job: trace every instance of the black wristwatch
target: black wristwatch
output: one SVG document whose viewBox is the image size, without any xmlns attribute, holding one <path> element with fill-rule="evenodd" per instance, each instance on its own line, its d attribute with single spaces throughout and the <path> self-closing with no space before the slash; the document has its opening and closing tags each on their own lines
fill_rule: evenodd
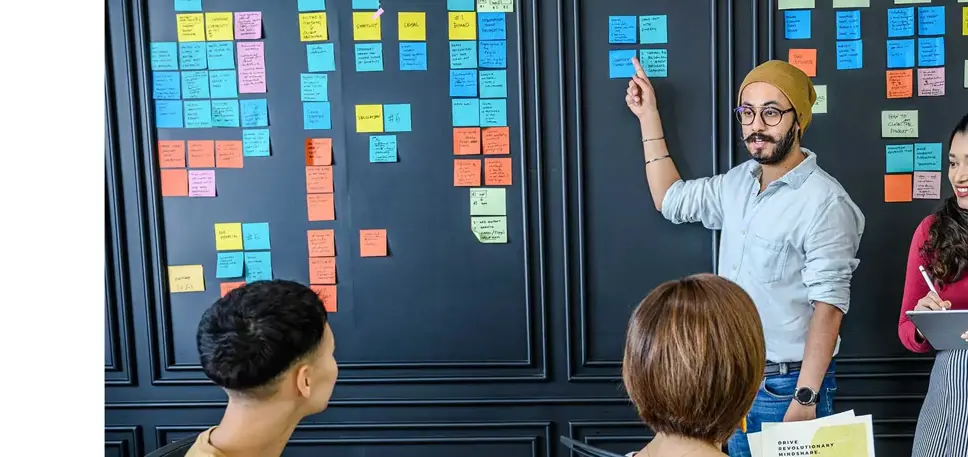
<svg viewBox="0 0 968 457">
<path fill-rule="evenodd" d="M 807 406 L 812 406 L 817 404 L 818 398 L 818 393 L 809 387 L 798 387 L 795 392 L 794 397 L 796 401 L 802 405 Z"/>
</svg>

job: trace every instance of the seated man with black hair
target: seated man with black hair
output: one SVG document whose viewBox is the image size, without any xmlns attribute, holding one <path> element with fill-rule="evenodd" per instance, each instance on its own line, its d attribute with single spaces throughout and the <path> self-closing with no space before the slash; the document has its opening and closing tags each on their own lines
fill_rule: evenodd
<svg viewBox="0 0 968 457">
<path fill-rule="evenodd" d="M 197 333 L 197 344 L 202 368 L 208 377 L 227 392 L 229 401 L 221 422 L 200 434 L 188 453 L 187 457 L 269 457 L 280 456 L 296 426 L 303 417 L 323 411 L 328 405 L 338 374 L 337 364 L 334 358 L 334 339 L 322 301 L 309 287 L 291 281 L 273 280 L 254 282 L 233 290 L 214 303 L 202 316 Z"/>
</svg>

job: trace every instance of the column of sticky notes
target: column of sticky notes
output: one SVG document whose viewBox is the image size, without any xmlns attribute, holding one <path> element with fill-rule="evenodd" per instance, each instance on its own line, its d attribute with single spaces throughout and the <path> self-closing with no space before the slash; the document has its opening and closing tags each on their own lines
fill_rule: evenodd
<svg viewBox="0 0 968 457">
<path fill-rule="evenodd" d="M 217 253 L 216 266 L 216 279 L 230 279 L 221 283 L 220 290 L 222 296 L 236 288 L 251 282 L 272 279 L 272 264 L 271 260 L 269 226 L 268 222 L 248 223 L 214 223 L 215 243 Z"/>
<path fill-rule="evenodd" d="M 609 77 L 613 79 L 620 79 L 631 78 L 635 72 L 632 62 L 633 56 L 638 58 L 648 78 L 664 78 L 668 76 L 668 50 L 663 46 L 668 44 L 668 23 L 667 15 L 646 15 L 642 16 L 609 16 L 609 44 L 624 45 L 629 44 L 636 44 L 659 45 L 637 49 L 609 49 Z"/>
</svg>

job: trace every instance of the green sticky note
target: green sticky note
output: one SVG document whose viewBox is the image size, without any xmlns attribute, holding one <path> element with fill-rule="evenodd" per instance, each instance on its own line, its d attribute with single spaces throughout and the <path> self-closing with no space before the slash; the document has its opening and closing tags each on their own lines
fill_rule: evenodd
<svg viewBox="0 0 968 457">
<path fill-rule="evenodd" d="M 815 8 L 815 0 L 778 0 L 778 10 L 795 9 L 811 9 Z"/>
<path fill-rule="evenodd" d="M 896 4 L 916 4 L 927 3 L 931 3 L 931 0 L 894 0 L 895 5 Z"/>
<path fill-rule="evenodd" d="M 472 231 L 479 242 L 487 244 L 502 243 L 508 243 L 506 216 L 482 216 L 480 217 L 471 217 L 471 225 Z"/>
<path fill-rule="evenodd" d="M 833 8 L 847 8 L 866 7 L 870 7 L 870 0 L 833 0 Z"/>
<path fill-rule="evenodd" d="M 506 216 L 506 189 L 502 188 L 470 188 L 470 214 L 473 216 Z"/>
<path fill-rule="evenodd" d="M 816 114 L 827 113 L 827 85 L 817 85 L 814 86 L 817 97 L 815 103 L 812 108 L 812 114 Z"/>
<path fill-rule="evenodd" d="M 964 87 L 967 88 L 968 88 L 968 60 L 966 60 L 965 63 L 964 82 Z"/>
<path fill-rule="evenodd" d="M 918 110 L 887 110 L 882 112 L 881 120 L 882 126 L 882 138 L 917 138 L 919 130 L 918 121 Z"/>
</svg>

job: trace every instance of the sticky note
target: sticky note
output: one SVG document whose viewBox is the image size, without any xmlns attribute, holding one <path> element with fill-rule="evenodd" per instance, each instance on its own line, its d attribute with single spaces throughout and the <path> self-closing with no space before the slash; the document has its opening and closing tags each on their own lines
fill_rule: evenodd
<svg viewBox="0 0 968 457">
<path fill-rule="evenodd" d="M 790 10 L 784 12 L 785 34 L 785 38 L 790 40 L 797 39 L 811 39 L 811 10 Z"/>
<path fill-rule="evenodd" d="M 322 302 L 325 310 L 329 313 L 336 313 L 338 308 L 337 301 L 337 285 L 311 285 L 310 287 L 318 296 Z"/>
<path fill-rule="evenodd" d="M 243 245 L 245 250 L 266 250 L 270 249 L 269 223 L 265 222 L 258 223 L 242 223 Z"/>
<path fill-rule="evenodd" d="M 475 11 L 475 0 L 447 0 L 447 11 Z"/>
<path fill-rule="evenodd" d="M 456 69 L 458 70 L 450 70 L 450 84 L 449 95 L 452 97 L 478 97 L 478 75 L 477 70 L 470 69 L 464 70 Z"/>
<path fill-rule="evenodd" d="M 328 74 L 319 74 L 303 73 L 301 76 L 300 86 L 301 90 L 301 101 L 328 101 Z"/>
<path fill-rule="evenodd" d="M 913 177 L 913 199 L 940 199 L 941 177 L 941 172 L 914 172 Z"/>
<path fill-rule="evenodd" d="M 479 90 L 481 98 L 507 98 L 507 79 L 506 70 L 481 70 L 479 76 Z"/>
<path fill-rule="evenodd" d="M 179 72 L 173 71 L 168 72 L 152 72 L 152 88 L 153 99 L 158 100 L 177 100 L 181 99 L 181 88 Z"/>
<path fill-rule="evenodd" d="M 382 43 L 364 43 L 355 45 L 355 49 L 356 71 L 361 72 L 366 72 L 383 71 L 383 62 Z"/>
<path fill-rule="evenodd" d="M 226 253 L 217 253 L 217 265 L 216 278 L 238 278 L 243 276 L 244 261 L 242 252 L 230 252 Z"/>
<path fill-rule="evenodd" d="M 833 0 L 833 8 L 849 8 L 866 7 L 870 7 L 870 0 Z"/>
<path fill-rule="evenodd" d="M 189 193 L 189 197 L 215 197 L 216 193 L 215 174 L 214 170 L 188 170 Z"/>
<path fill-rule="evenodd" d="M 184 106 L 185 128 L 212 128 L 212 121 L 211 100 L 194 100 L 184 102 Z"/>
<path fill-rule="evenodd" d="M 512 164 L 510 157 L 502 158 L 493 158 L 489 157 L 484 159 L 484 184 L 490 186 L 508 186 L 512 185 L 512 172 L 511 168 Z"/>
<path fill-rule="evenodd" d="M 304 42 L 319 41 L 323 41 L 328 40 L 328 26 L 326 12 L 309 12 L 305 13 L 299 13 L 299 23 L 300 41 Z"/>
<path fill-rule="evenodd" d="M 884 198 L 885 202 L 908 202 L 912 201 L 912 174 L 890 174 L 884 176 Z"/>
<path fill-rule="evenodd" d="M 331 257 L 336 255 L 335 246 L 335 234 L 333 229 L 316 229 L 307 231 L 308 249 L 309 257 Z"/>
<path fill-rule="evenodd" d="M 221 297 L 225 296 L 232 291 L 245 285 L 246 283 L 243 281 L 239 281 L 235 282 L 224 282 L 220 283 L 220 289 Z"/>
<path fill-rule="evenodd" d="M 817 98 L 812 108 L 812 114 L 823 114 L 827 113 L 828 108 L 827 85 L 815 85 L 814 87 Z"/>
<path fill-rule="evenodd" d="M 307 199 L 308 221 L 330 221 L 335 220 L 335 207 L 333 194 L 329 193 L 327 194 L 307 194 Z"/>
<path fill-rule="evenodd" d="M 667 31 L 667 15 L 648 15 L 638 17 L 639 37 L 639 43 L 646 44 L 664 44 L 668 42 Z"/>
<path fill-rule="evenodd" d="M 882 111 L 881 120 L 882 127 L 880 135 L 884 138 L 918 138 L 918 110 L 901 110 L 891 111 L 887 111 Z"/>
<path fill-rule="evenodd" d="M 188 166 L 192 168 L 215 168 L 214 140 L 189 140 L 187 149 L 188 155 Z"/>
<path fill-rule="evenodd" d="M 271 252 L 267 251 L 257 251 L 255 252 L 244 252 L 244 258 L 245 280 L 248 283 L 265 280 L 272 280 Z"/>
<path fill-rule="evenodd" d="M 353 36 L 355 41 L 377 41 L 381 40 L 381 17 L 375 17 L 371 12 L 353 12 Z"/>
<path fill-rule="evenodd" d="M 486 12 L 477 14 L 478 26 L 478 38 L 480 41 L 499 40 L 506 40 L 506 25 L 505 14 L 501 13 Z"/>
<path fill-rule="evenodd" d="M 913 7 L 901 7 L 899 8 L 889 8 L 887 13 L 888 27 L 888 37 L 892 38 L 909 37 L 914 35 L 915 31 L 915 11 Z"/>
<path fill-rule="evenodd" d="M 325 11 L 326 9 L 325 0 L 298 0 L 297 4 L 297 8 L 299 12 L 312 11 Z"/>
<path fill-rule="evenodd" d="M 209 41 L 229 41 L 234 39 L 233 16 L 232 12 L 205 12 L 206 39 Z"/>
<path fill-rule="evenodd" d="M 815 0 L 778 0 L 778 10 L 795 9 L 811 9 L 815 8 Z"/>
<path fill-rule="evenodd" d="M 188 14 L 176 14 L 177 37 L 179 42 L 190 42 L 205 41 L 205 36 L 204 17 L 202 13 L 190 13 Z"/>
<path fill-rule="evenodd" d="M 401 42 L 399 45 L 399 67 L 401 71 L 427 71 L 427 44 L 422 42 L 416 43 Z"/>
<path fill-rule="evenodd" d="M 242 223 L 214 223 L 216 246 L 216 251 L 235 250 L 242 250 L 243 246 Z"/>
<path fill-rule="evenodd" d="M 510 154 L 510 140 L 509 127 L 491 127 L 482 129 L 481 136 L 481 146 L 483 154 L 487 155 L 504 154 Z"/>
<path fill-rule="evenodd" d="M 380 0 L 352 0 L 352 9 L 360 9 L 375 10 L 379 8 Z"/>
<path fill-rule="evenodd" d="M 514 0 L 477 0 L 476 3 L 478 12 L 505 12 L 503 13 L 513 12 Z"/>
<path fill-rule="evenodd" d="M 913 172 L 914 168 L 914 146 L 910 144 L 893 144 L 886 146 L 886 173 L 898 173 Z"/>
<path fill-rule="evenodd" d="M 887 68 L 909 68 L 914 66 L 915 60 L 915 43 L 913 39 L 904 39 L 900 40 L 887 40 Z"/>
<path fill-rule="evenodd" d="M 332 165 L 332 138 L 307 138 L 305 141 L 305 145 L 306 165 Z"/>
<path fill-rule="evenodd" d="M 493 41 L 483 41 L 479 42 L 479 66 L 482 68 L 507 68 L 507 57 L 506 40 L 495 40 Z"/>
<path fill-rule="evenodd" d="M 942 167 L 942 143 L 918 143 L 914 145 L 914 171 L 941 171 Z"/>
<path fill-rule="evenodd" d="M 411 109 L 410 104 L 385 104 L 383 107 L 384 127 L 384 131 L 389 132 L 408 132 L 412 130 L 411 121 Z"/>
<path fill-rule="evenodd" d="M 360 229 L 360 253 L 361 257 L 366 257 L 387 256 L 387 234 L 385 229 Z"/>
<path fill-rule="evenodd" d="M 938 67 L 936 68 L 918 68 L 918 95 L 923 97 L 928 96 L 945 96 L 945 67 Z"/>
<path fill-rule="evenodd" d="M 609 26 L 609 44 L 636 44 L 637 32 L 636 16 L 609 16 L 608 22 Z"/>
<path fill-rule="evenodd" d="M 181 82 L 184 99 L 210 98 L 208 71 L 187 71 L 181 72 Z"/>
<path fill-rule="evenodd" d="M 186 163 L 185 154 L 186 156 L 185 142 L 180 140 L 158 140 L 159 168 L 184 168 Z"/>
<path fill-rule="evenodd" d="M 150 46 L 150 65 L 152 71 L 178 70 L 178 54 L 176 42 L 153 42 Z"/>
<path fill-rule="evenodd" d="M 962 8 L 962 36 L 968 36 L 968 6 Z M 965 4 L 965 1 L 959 1 Z"/>
<path fill-rule="evenodd" d="M 180 265 L 178 266 L 168 266 L 168 273 L 169 289 L 171 293 L 200 292 L 205 291 L 203 269 L 202 265 Z"/>
<path fill-rule="evenodd" d="M 475 216 L 502 216 L 506 215 L 506 189 L 502 188 L 470 188 L 470 215 Z"/>
<path fill-rule="evenodd" d="M 968 88 L 968 60 L 965 61 L 964 74 L 964 88 Z"/>
<path fill-rule="evenodd" d="M 206 43 L 202 42 L 191 42 L 189 43 L 179 43 L 179 65 L 182 70 L 202 70 L 207 68 L 207 62 L 206 58 L 207 48 Z"/>
<path fill-rule="evenodd" d="M 449 22 L 448 40 L 477 40 L 476 25 L 476 13 L 472 12 L 448 12 Z"/>
<path fill-rule="evenodd" d="M 263 157 L 270 156 L 270 134 L 268 129 L 247 129 L 242 131 L 243 156 L 250 157 Z"/>
<path fill-rule="evenodd" d="M 636 50 L 618 50 L 614 49 L 609 51 L 609 77 L 612 79 L 621 78 L 621 79 L 633 77 L 635 72 L 632 60 L 636 55 Z"/>
<path fill-rule="evenodd" d="M 508 243 L 506 216 L 473 216 L 471 219 L 471 230 L 479 242 L 487 244 L 498 243 Z"/>
<path fill-rule="evenodd" d="M 815 77 L 817 74 L 817 49 L 789 49 L 788 59 L 789 63 L 803 71 L 810 77 Z"/>
<path fill-rule="evenodd" d="M 235 37 L 237 40 L 248 39 L 258 39 L 262 37 L 261 28 L 262 30 L 262 12 L 257 11 L 253 12 L 235 12 Z"/>
<path fill-rule="evenodd" d="M 382 163 L 397 162 L 397 139 L 396 135 L 371 135 L 369 139 L 369 161 L 372 163 Z"/>
<path fill-rule="evenodd" d="M 477 127 L 462 127 L 453 129 L 453 147 L 454 155 L 475 155 L 481 153 L 481 129 Z"/>
<path fill-rule="evenodd" d="M 426 41 L 426 12 L 398 12 L 398 41 Z"/>
<path fill-rule="evenodd" d="M 850 41 L 837 41 L 836 45 L 837 57 L 837 61 L 836 66 L 837 70 L 843 70 L 862 69 L 863 51 L 862 40 L 852 40 Z"/>
<path fill-rule="evenodd" d="M 918 7 L 918 35 L 945 35 L 945 6 L 932 6 L 930 7 Z"/>
<path fill-rule="evenodd" d="M 215 141 L 216 168 L 243 168 L 243 148 L 242 141 L 239 140 Z"/>
<path fill-rule="evenodd" d="M 336 257 L 320 257 L 312 258 L 309 258 L 309 278 L 311 284 L 336 284 Z"/>
<path fill-rule="evenodd" d="M 648 78 L 663 78 L 668 76 L 668 54 L 666 49 L 641 49 L 639 59 Z"/>
<path fill-rule="evenodd" d="M 507 99 L 500 98 L 498 99 L 480 99 L 479 103 L 480 109 L 480 127 L 494 127 L 507 126 Z"/>
<path fill-rule="evenodd" d="M 887 99 L 909 98 L 913 97 L 913 69 L 905 69 L 903 70 L 888 70 L 886 74 Z"/>
<path fill-rule="evenodd" d="M 856 40 L 861 39 L 861 30 L 860 11 L 856 10 L 851 11 L 837 11 L 836 16 L 837 40 Z"/>
<path fill-rule="evenodd" d="M 925 3 L 929 3 L 932 1 L 930 0 L 894 0 L 895 5 L 896 4 L 914 4 Z"/>
<path fill-rule="evenodd" d="M 943 37 L 937 37 L 935 38 L 918 38 L 918 66 L 943 66 L 945 63 L 945 50 Z"/>
<path fill-rule="evenodd" d="M 450 69 L 468 69 L 477 68 L 477 41 L 451 41 L 449 45 L 450 55 Z"/>
<path fill-rule="evenodd" d="M 327 130 L 332 129 L 331 106 L 330 102 L 303 102 L 304 130 Z"/>
<path fill-rule="evenodd" d="M 481 169 L 482 163 L 480 160 L 454 159 L 454 187 L 479 187 L 481 184 Z"/>
<path fill-rule="evenodd" d="M 479 99 L 470 98 L 472 99 L 452 99 L 452 126 L 457 127 L 480 127 L 480 106 Z"/>
<path fill-rule="evenodd" d="M 332 166 L 307 166 L 306 171 L 307 193 L 334 193 L 334 179 Z"/>
<path fill-rule="evenodd" d="M 224 42 L 210 42 L 206 43 L 208 68 L 214 70 L 226 70 L 235 68 L 234 50 L 232 41 L 226 41 Z"/>
<path fill-rule="evenodd" d="M 383 116 L 383 105 L 356 105 L 355 109 L 356 125 L 356 133 L 372 133 L 383 132 L 384 125 Z"/>
<path fill-rule="evenodd" d="M 316 43 L 312 44 L 307 44 L 307 64 L 309 72 L 324 72 L 335 71 L 335 56 L 333 43 Z"/>
<path fill-rule="evenodd" d="M 202 11 L 202 7 L 201 0 L 174 0 L 174 11 L 181 12 L 188 11 L 193 12 Z"/>
<path fill-rule="evenodd" d="M 268 122 L 267 102 L 266 99 L 244 99 L 240 100 L 241 120 L 242 127 L 268 127 Z"/>
<path fill-rule="evenodd" d="M 232 70 L 220 70 L 218 71 L 209 71 L 209 78 L 211 98 L 215 99 L 222 98 L 238 98 L 236 72 Z"/>
<path fill-rule="evenodd" d="M 181 101 L 163 100 L 157 100 L 155 103 L 155 120 L 157 128 L 183 128 L 183 110 Z"/>
<path fill-rule="evenodd" d="M 163 197 L 188 197 L 188 177 L 187 170 L 183 169 L 160 169 L 161 187 L 161 192 Z"/>
<path fill-rule="evenodd" d="M 266 93 L 266 75 L 264 55 L 264 43 L 260 41 L 254 42 L 237 42 L 238 73 L 239 93 Z"/>
</svg>

